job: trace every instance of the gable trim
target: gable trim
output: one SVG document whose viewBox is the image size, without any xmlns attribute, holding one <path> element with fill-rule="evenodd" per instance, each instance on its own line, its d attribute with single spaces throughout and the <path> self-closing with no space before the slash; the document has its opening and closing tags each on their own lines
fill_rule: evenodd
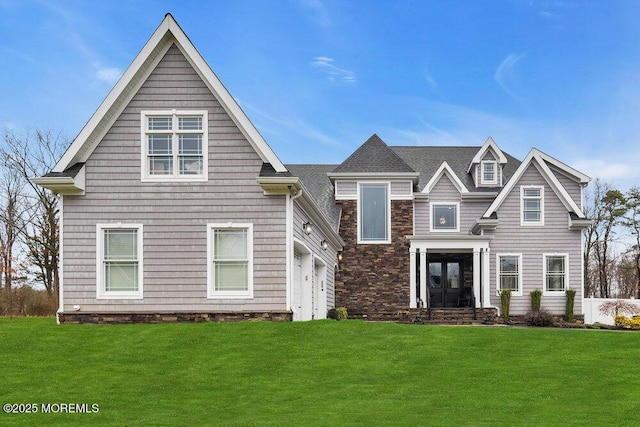
<svg viewBox="0 0 640 427">
<path fill-rule="evenodd" d="M 529 153 L 508 182 L 482 217 L 487 218 L 494 214 L 514 188 L 517 183 L 528 168 L 532 165 L 537 169 L 564 206 L 569 212 L 573 212 L 580 218 L 586 218 L 581 209 L 571 197 L 545 162 L 544 157 L 549 158 L 551 157 L 534 148 Z"/>
<path fill-rule="evenodd" d="M 86 161 L 102 138 L 168 50 L 174 43 L 199 75 L 264 162 L 272 165 L 276 172 L 286 172 L 287 170 L 234 99 L 179 26 L 171 14 L 167 14 L 161 23 L 125 72 L 77 136 L 54 168 L 53 172 L 62 172 L 75 163 Z"/>
<path fill-rule="evenodd" d="M 497 162 L 502 165 L 507 163 L 507 159 L 502 151 L 495 142 L 492 137 L 488 137 L 484 144 L 478 151 L 470 163 L 467 170 L 468 174 L 470 172 L 473 165 L 480 164 L 484 157 L 485 153 L 491 149 L 497 157 Z"/>
<path fill-rule="evenodd" d="M 424 193 L 430 193 L 442 176 L 446 174 L 451 181 L 461 194 L 465 194 L 469 192 L 467 188 L 459 178 L 453 171 L 445 160 L 441 165 L 436 172 L 428 182 L 422 191 Z"/>
</svg>

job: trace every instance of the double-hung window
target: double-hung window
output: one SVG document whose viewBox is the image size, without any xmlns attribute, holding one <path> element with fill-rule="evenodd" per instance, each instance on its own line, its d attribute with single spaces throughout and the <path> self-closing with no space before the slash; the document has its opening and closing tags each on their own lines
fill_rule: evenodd
<svg viewBox="0 0 640 427">
<path fill-rule="evenodd" d="M 97 224 L 97 299 L 104 299 L 110 298 L 119 299 L 141 299 L 143 295 L 143 285 L 142 281 L 143 275 L 143 226 L 139 224 Z"/>
<path fill-rule="evenodd" d="M 567 283 L 567 265 L 568 255 L 564 254 L 544 254 L 544 294 L 562 294 L 565 292 Z"/>
<path fill-rule="evenodd" d="M 365 183 L 359 185 L 358 216 L 358 239 L 359 243 L 390 243 L 390 214 L 389 183 Z"/>
<path fill-rule="evenodd" d="M 487 185 L 497 185 L 497 161 L 481 161 L 481 183 Z"/>
<path fill-rule="evenodd" d="M 208 298 L 253 298 L 253 224 L 208 224 Z"/>
<path fill-rule="evenodd" d="M 169 111 L 145 111 L 141 112 L 142 132 L 142 181 L 202 181 L 207 179 L 207 110 L 190 111 L 182 110 L 171 110 Z"/>
<path fill-rule="evenodd" d="M 498 291 L 510 289 L 514 295 L 522 295 L 522 256 L 519 254 L 498 254 L 496 257 L 497 283 Z"/>
<path fill-rule="evenodd" d="M 459 203 L 431 203 L 431 231 L 436 232 L 459 232 Z"/>
<path fill-rule="evenodd" d="M 539 226 L 544 225 L 544 186 L 523 186 L 521 189 L 521 225 L 526 226 Z"/>
</svg>

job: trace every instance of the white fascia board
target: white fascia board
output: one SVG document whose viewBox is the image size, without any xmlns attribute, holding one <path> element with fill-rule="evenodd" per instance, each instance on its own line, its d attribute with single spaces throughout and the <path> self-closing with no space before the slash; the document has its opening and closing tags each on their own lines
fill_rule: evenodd
<svg viewBox="0 0 640 427">
<path fill-rule="evenodd" d="M 445 160 L 441 165 L 436 172 L 428 182 L 422 191 L 424 193 L 430 193 L 430 192 L 444 174 L 447 174 L 449 178 L 453 183 L 461 194 L 465 194 L 469 192 L 466 187 L 459 178 L 453 171 Z"/>
<path fill-rule="evenodd" d="M 171 15 L 167 14 L 161 23 L 125 72 L 86 124 L 54 168 L 52 172 L 62 172 L 77 162 L 86 161 L 101 138 L 128 103 L 130 99 L 137 91 L 160 60 L 174 41 L 178 47 L 231 117 L 264 162 L 271 164 L 277 172 L 283 172 L 287 170 L 232 97 Z M 93 135 L 101 127 L 102 133 Z M 139 75 L 146 68 L 146 73 Z"/>
<path fill-rule="evenodd" d="M 411 180 L 416 183 L 420 174 L 417 172 L 364 172 L 340 172 L 336 173 L 330 172 L 326 174 L 330 179 L 363 180 L 376 179 L 374 180 L 386 179 L 399 180 L 404 179 Z"/>
<path fill-rule="evenodd" d="M 565 174 L 579 182 L 581 184 L 587 184 L 591 181 L 590 177 L 577 170 L 558 160 L 550 156 L 543 152 L 536 149 L 539 156 L 541 158 L 546 162 L 550 164 L 561 171 Z"/>
<path fill-rule="evenodd" d="M 498 209 L 513 189 L 524 173 L 532 163 L 536 167 L 546 181 L 567 209 L 576 213 L 579 217 L 584 218 L 584 214 L 569 195 L 546 164 L 540 154 L 539 150 L 533 148 L 528 154 L 509 181 L 483 215 L 482 218 L 488 218 Z"/>
<path fill-rule="evenodd" d="M 566 208 L 570 211 L 572 211 L 581 218 L 584 218 L 585 216 L 580 207 L 574 201 L 543 159 L 537 154 L 541 153 L 537 150 L 536 156 L 533 157 L 536 159 L 536 165 L 542 174 Z"/>
<path fill-rule="evenodd" d="M 491 136 L 489 136 L 483 145 L 476 154 L 469 165 L 467 172 L 469 172 L 474 164 L 479 164 L 481 161 L 485 153 L 491 148 L 498 157 L 498 164 L 507 164 L 507 159 L 503 152 L 500 149 Z"/>
</svg>

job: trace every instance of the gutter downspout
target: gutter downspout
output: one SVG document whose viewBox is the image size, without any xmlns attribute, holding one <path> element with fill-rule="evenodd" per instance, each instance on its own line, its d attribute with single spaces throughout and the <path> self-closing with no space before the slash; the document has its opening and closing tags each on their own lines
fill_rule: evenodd
<svg viewBox="0 0 640 427">
<path fill-rule="evenodd" d="M 59 210 L 60 214 L 59 227 L 59 237 L 58 268 L 58 283 L 59 303 L 59 307 L 56 314 L 56 322 L 59 326 L 60 322 L 60 314 L 64 312 L 63 283 L 64 282 L 63 275 L 64 249 L 64 201 L 63 203 L 64 196 L 59 194 L 58 196 L 59 202 Z"/>
</svg>

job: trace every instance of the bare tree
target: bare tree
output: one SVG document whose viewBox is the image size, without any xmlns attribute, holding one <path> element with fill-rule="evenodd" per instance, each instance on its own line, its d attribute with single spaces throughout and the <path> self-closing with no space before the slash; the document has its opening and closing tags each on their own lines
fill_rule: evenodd
<svg viewBox="0 0 640 427">
<path fill-rule="evenodd" d="M 18 239 L 19 229 L 23 212 L 24 182 L 13 168 L 7 167 L 7 163 L 6 158 L 2 158 L 2 172 L 0 176 L 0 272 L 2 275 L 2 282 L 6 290 L 11 290 L 13 278 L 15 270 L 14 261 L 14 251 Z"/>
<path fill-rule="evenodd" d="M 36 130 L 32 132 L 27 132 L 22 136 L 17 136 L 13 131 L 4 129 L 4 146 L 0 153 L 6 160 L 7 167 L 18 176 L 25 185 L 25 209 L 18 227 L 20 239 L 25 246 L 30 263 L 35 269 L 36 279 L 43 284 L 49 294 L 57 294 L 59 279 L 58 274 L 59 242 L 58 199 L 53 193 L 32 183 L 30 178 L 41 176 L 51 171 L 57 160 L 62 154 L 67 145 L 66 140 L 59 134 L 54 134 L 50 131 Z"/>
</svg>

